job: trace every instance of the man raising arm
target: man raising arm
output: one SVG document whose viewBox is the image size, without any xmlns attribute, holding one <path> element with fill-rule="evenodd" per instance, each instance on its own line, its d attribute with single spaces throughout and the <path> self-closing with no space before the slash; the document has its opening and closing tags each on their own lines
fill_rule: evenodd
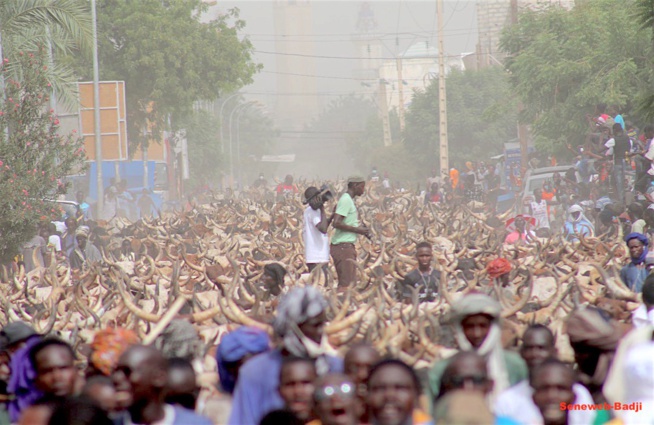
<svg viewBox="0 0 654 425">
<path fill-rule="evenodd" d="M 354 198 L 363 194 L 365 190 L 365 179 L 357 176 L 348 178 L 348 189 L 340 198 L 338 202 L 334 217 L 333 226 L 336 230 L 332 239 L 330 251 L 338 276 L 338 287 L 347 287 L 355 280 L 356 274 L 355 262 L 357 257 L 356 253 L 355 244 L 358 235 L 370 236 L 370 230 L 364 226 L 359 226 L 358 213 L 354 202 Z"/>
</svg>

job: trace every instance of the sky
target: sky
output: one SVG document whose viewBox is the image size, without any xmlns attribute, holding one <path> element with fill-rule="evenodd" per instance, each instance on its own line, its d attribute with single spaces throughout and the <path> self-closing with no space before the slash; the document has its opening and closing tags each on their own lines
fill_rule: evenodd
<svg viewBox="0 0 654 425">
<path fill-rule="evenodd" d="M 213 17 L 235 7 L 240 10 L 240 18 L 247 23 L 240 35 L 249 38 L 254 47 L 254 61 L 263 65 L 263 70 L 254 77 L 254 83 L 240 90 L 251 100 L 258 100 L 273 118 L 282 134 L 270 150 L 271 154 L 296 154 L 298 159 L 292 164 L 279 165 L 276 178 L 281 178 L 288 172 L 300 175 L 331 178 L 356 173 L 367 174 L 368 170 L 358 170 L 344 153 L 346 149 L 342 137 L 327 141 L 291 138 L 283 135 L 302 129 L 309 119 L 305 118 L 289 122 L 289 113 L 284 117 L 282 112 L 299 105 L 298 115 L 311 109 L 312 100 L 319 111 L 333 100 L 351 93 L 362 94 L 366 93 L 354 71 L 359 63 L 357 46 L 350 39 L 357 31 L 357 22 L 363 1 L 309 1 L 310 13 L 304 23 L 304 36 L 289 36 L 275 27 L 275 1 L 218 1 L 210 9 L 206 18 Z M 382 45 L 381 57 L 392 59 L 415 43 L 424 42 L 437 47 L 437 28 L 436 1 L 389 1 L 369 0 L 376 24 L 375 32 Z M 452 55 L 475 51 L 477 40 L 476 1 L 470 0 L 446 1 L 443 10 L 445 54 Z M 293 41 L 292 56 L 280 54 L 279 40 Z M 278 61 L 292 58 L 291 73 L 300 75 L 288 77 L 289 63 L 285 67 Z M 291 78 L 291 88 L 280 88 L 279 78 Z M 295 56 L 298 52 L 308 58 Z"/>
<path fill-rule="evenodd" d="M 363 2 L 357 1 L 311 1 L 312 16 L 311 35 L 302 38 L 302 42 L 313 44 L 315 55 L 329 58 L 315 58 L 316 75 L 333 78 L 320 78 L 319 85 L 322 92 L 328 91 L 338 94 L 357 90 L 359 86 L 356 81 L 348 80 L 357 61 L 350 58 L 357 56 L 356 48 L 350 38 L 356 31 L 358 14 Z M 437 46 L 436 29 L 436 1 L 388 1 L 374 0 L 369 2 L 374 12 L 383 47 L 383 56 L 391 58 L 416 42 L 427 41 Z M 270 93 L 276 90 L 276 67 L 275 42 L 280 37 L 275 34 L 274 13 L 274 1 L 220 1 L 211 8 L 210 14 L 220 13 L 236 6 L 240 11 L 240 17 L 247 23 L 241 35 L 247 36 L 255 47 L 254 60 L 264 66 L 263 71 L 255 76 L 254 83 L 247 87 L 247 92 Z M 455 54 L 474 51 L 477 39 L 476 1 L 444 1 L 444 41 L 446 54 Z M 341 56 L 348 59 L 333 59 Z"/>
</svg>

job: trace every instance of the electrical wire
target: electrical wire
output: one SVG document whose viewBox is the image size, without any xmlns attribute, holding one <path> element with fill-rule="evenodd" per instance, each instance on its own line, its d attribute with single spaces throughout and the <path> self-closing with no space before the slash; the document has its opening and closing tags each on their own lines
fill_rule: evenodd
<svg viewBox="0 0 654 425">
<path fill-rule="evenodd" d="M 316 55 L 312 55 L 297 53 L 275 52 L 257 50 L 253 50 L 254 53 L 266 54 L 284 56 L 291 56 L 312 58 L 325 59 L 331 59 L 354 60 L 370 59 L 381 60 L 396 60 L 396 57 L 366 57 L 366 58 L 350 56 L 338 56 Z M 448 55 L 444 55 L 445 58 L 460 58 L 462 54 L 450 54 Z M 477 55 L 477 53 L 469 53 L 469 55 Z M 430 57 L 420 57 L 420 59 L 428 58 Z M 413 58 L 404 58 L 407 59 L 415 59 Z"/>
</svg>

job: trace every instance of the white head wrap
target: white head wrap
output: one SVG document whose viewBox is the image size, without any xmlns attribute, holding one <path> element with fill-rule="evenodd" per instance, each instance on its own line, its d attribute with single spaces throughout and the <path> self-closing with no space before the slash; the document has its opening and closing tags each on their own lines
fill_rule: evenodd
<svg viewBox="0 0 654 425">
<path fill-rule="evenodd" d="M 314 287 L 309 286 L 293 289 L 281 299 L 273 325 L 274 330 L 283 340 L 284 348 L 295 356 L 316 359 L 316 368 L 319 375 L 329 372 L 325 355 L 332 351 L 327 340 L 327 336 L 324 333 L 320 344 L 306 337 L 298 326 L 319 315 L 327 308 L 328 304 L 323 295 Z"/>
<path fill-rule="evenodd" d="M 501 312 L 501 306 L 497 301 L 485 294 L 470 294 L 465 296 L 456 302 L 453 307 L 455 334 L 455 338 L 461 350 L 468 351 L 475 351 L 486 359 L 489 373 L 494 382 L 493 392 L 490 394 L 491 401 L 495 399 L 499 393 L 510 387 L 509 377 L 504 358 L 501 337 L 501 330 L 498 322 Z M 461 323 L 465 318 L 477 314 L 486 314 L 494 319 L 488 334 L 480 347 L 475 349 L 465 335 Z"/>
</svg>

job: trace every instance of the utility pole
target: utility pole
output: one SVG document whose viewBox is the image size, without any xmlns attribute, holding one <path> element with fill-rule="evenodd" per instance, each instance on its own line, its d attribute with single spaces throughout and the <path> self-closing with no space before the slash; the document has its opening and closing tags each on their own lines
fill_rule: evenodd
<svg viewBox="0 0 654 425">
<path fill-rule="evenodd" d="M 97 168 L 97 208 L 96 217 L 102 217 L 103 211 L 104 192 L 102 166 L 102 145 L 100 119 L 99 69 L 98 56 L 97 16 L 96 11 L 96 0 L 91 0 L 92 11 L 93 49 L 93 75 L 94 97 L 94 121 L 95 143 L 95 156 Z"/>
<path fill-rule="evenodd" d="M 439 143 L 440 169 L 442 177 L 445 177 L 449 171 L 449 150 L 448 141 L 447 118 L 445 71 L 444 40 L 443 39 L 443 4 L 442 0 L 437 0 L 438 37 L 438 55 L 439 73 L 438 77 L 439 85 L 439 128 L 440 132 Z"/>
<path fill-rule="evenodd" d="M 389 120 L 386 87 L 386 81 L 380 78 L 379 83 L 378 95 L 379 97 L 378 103 L 379 107 L 379 112 L 382 119 L 383 129 L 383 134 L 384 146 L 391 146 L 392 140 Z"/>
<path fill-rule="evenodd" d="M 396 59 L 396 62 L 398 79 L 397 84 L 398 82 L 399 106 L 398 111 L 399 119 L 400 131 L 403 131 L 405 126 L 405 116 L 404 103 L 403 86 L 402 63 L 402 58 L 399 54 Z"/>
<path fill-rule="evenodd" d="M 528 129 L 526 125 L 518 121 L 518 137 L 521 153 L 521 176 L 527 170 L 529 161 L 528 150 Z M 511 21 L 512 25 L 516 25 L 518 21 L 518 0 L 511 0 Z M 525 108 L 521 101 L 518 106 L 518 116 L 519 118 Z"/>
</svg>

